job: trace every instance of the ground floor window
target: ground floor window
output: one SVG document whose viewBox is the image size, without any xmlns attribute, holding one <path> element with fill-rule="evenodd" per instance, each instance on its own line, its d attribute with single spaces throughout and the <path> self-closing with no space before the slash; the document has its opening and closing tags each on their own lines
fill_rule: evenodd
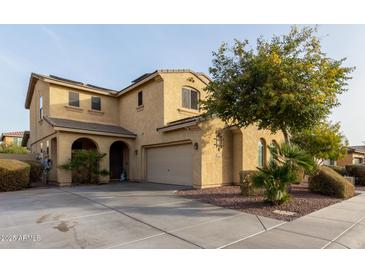
<svg viewBox="0 0 365 274">
<path fill-rule="evenodd" d="M 258 167 L 263 168 L 265 164 L 265 160 L 266 156 L 265 154 L 266 146 L 265 141 L 262 139 L 260 139 L 258 143 Z"/>
</svg>

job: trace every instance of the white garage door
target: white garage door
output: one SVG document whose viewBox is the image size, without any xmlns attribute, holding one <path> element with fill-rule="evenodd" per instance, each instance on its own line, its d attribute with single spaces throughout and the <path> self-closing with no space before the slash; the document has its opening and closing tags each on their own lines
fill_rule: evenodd
<svg viewBox="0 0 365 274">
<path fill-rule="evenodd" d="M 147 180 L 152 182 L 183 185 L 187 185 L 191 186 L 193 184 L 192 175 L 192 144 L 186 144 L 180 145 L 152 148 L 147 149 Z"/>
</svg>

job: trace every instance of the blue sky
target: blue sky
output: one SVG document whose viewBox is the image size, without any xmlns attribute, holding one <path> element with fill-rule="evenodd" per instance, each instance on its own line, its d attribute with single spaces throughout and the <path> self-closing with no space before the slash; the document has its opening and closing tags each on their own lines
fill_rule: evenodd
<svg viewBox="0 0 365 274">
<path fill-rule="evenodd" d="M 253 43 L 258 36 L 270 37 L 274 34 L 286 33 L 289 29 L 290 25 L 0 25 L 0 132 L 29 129 L 28 111 L 23 107 L 30 73 L 34 72 L 46 74 L 52 74 L 113 89 L 121 89 L 143 73 L 159 69 L 187 68 L 207 73 L 212 59 L 212 51 L 216 50 L 222 42 L 231 42 L 235 39 L 248 39 Z M 365 96 L 363 90 L 365 86 L 365 25 L 319 25 L 319 34 L 322 38 L 323 46 L 329 56 L 337 59 L 347 57 L 346 66 L 357 66 L 349 86 L 349 91 L 340 97 L 341 106 L 335 109 L 330 118 L 334 121 L 340 121 L 344 133 L 352 145 L 361 144 L 365 139 L 365 129 L 360 127 L 365 116 Z"/>
</svg>

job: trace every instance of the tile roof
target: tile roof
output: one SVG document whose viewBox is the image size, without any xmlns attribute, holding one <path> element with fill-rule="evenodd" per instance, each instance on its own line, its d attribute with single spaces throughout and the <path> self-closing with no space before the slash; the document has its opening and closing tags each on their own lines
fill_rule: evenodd
<svg viewBox="0 0 365 274">
<path fill-rule="evenodd" d="M 2 133 L 2 136 L 13 137 L 22 137 L 24 133 L 24 131 L 16 131 L 12 132 L 8 132 Z"/>
<path fill-rule="evenodd" d="M 48 117 L 44 117 L 44 118 L 51 126 L 72 129 L 89 131 L 100 132 L 110 133 L 114 134 L 123 135 L 134 138 L 136 137 L 136 134 L 135 134 L 128 130 L 124 128 L 119 126 L 103 124 L 84 122 L 73 120 L 57 118 Z"/>
<path fill-rule="evenodd" d="M 361 146 L 350 146 L 348 147 L 349 149 L 354 151 L 357 152 L 365 153 L 365 145 Z"/>
<path fill-rule="evenodd" d="M 210 77 L 204 73 L 200 72 L 196 72 L 192 70 L 188 69 L 159 69 L 149 73 L 145 73 L 132 81 L 131 80 L 131 84 L 121 90 L 120 90 L 119 94 L 123 94 L 124 92 L 128 90 L 132 87 L 138 86 L 140 82 L 151 76 L 155 76 L 159 74 L 160 73 L 191 73 L 198 77 L 199 78 L 204 82 L 207 84 L 207 82 L 211 81 Z M 205 77 L 205 80 L 201 79 Z"/>
<path fill-rule="evenodd" d="M 4 137 L 23 137 L 23 135 L 24 131 L 16 131 L 12 132 L 6 132 L 2 133 L 0 137 L 0 141 L 3 141 Z"/>
<path fill-rule="evenodd" d="M 80 86 L 85 87 L 87 87 L 104 91 L 112 93 L 118 93 L 118 91 L 102 87 L 94 85 L 72 80 L 54 75 L 46 75 L 36 74 L 38 75 L 47 78 L 52 79 L 58 81 L 65 82 L 71 84 Z"/>
</svg>

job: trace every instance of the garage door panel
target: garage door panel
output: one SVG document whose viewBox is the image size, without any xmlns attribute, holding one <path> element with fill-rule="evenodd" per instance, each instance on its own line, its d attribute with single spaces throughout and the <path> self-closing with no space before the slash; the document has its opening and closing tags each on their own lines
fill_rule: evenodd
<svg viewBox="0 0 365 274">
<path fill-rule="evenodd" d="M 147 150 L 147 180 L 153 182 L 173 184 L 192 185 L 192 144 L 184 144 L 186 145 L 181 145 L 161 147 L 151 148 Z"/>
</svg>

